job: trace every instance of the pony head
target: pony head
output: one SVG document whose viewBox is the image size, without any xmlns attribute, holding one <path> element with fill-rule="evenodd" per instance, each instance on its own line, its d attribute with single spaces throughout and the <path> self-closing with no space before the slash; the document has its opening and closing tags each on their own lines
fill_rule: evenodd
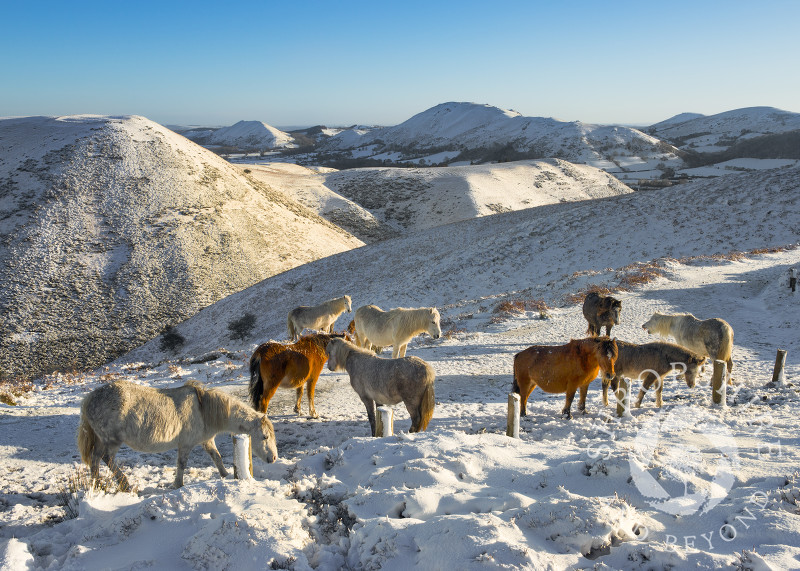
<svg viewBox="0 0 800 571">
<path fill-rule="evenodd" d="M 345 367 L 346 357 L 347 342 L 341 338 L 335 338 L 330 340 L 325 350 L 327 357 L 327 365 L 329 370 L 334 372 L 344 370 Z"/>
<path fill-rule="evenodd" d="M 649 320 L 642 325 L 642 328 L 649 334 L 661 334 L 664 328 L 663 319 L 666 315 L 656 312 L 651 316 Z"/>
<path fill-rule="evenodd" d="M 597 337 L 598 346 L 596 352 L 598 363 L 603 374 L 603 384 L 611 382 L 615 377 L 615 363 L 619 354 L 616 338 L 610 339 L 607 337 Z"/>
<path fill-rule="evenodd" d="M 686 363 L 679 363 L 673 364 L 673 368 L 677 364 L 682 366 L 683 370 L 682 372 L 678 373 L 677 377 L 685 380 L 688 387 L 692 389 L 695 385 L 697 376 L 703 371 L 704 365 L 706 358 L 698 355 L 694 355 L 689 358 Z"/>
<path fill-rule="evenodd" d="M 433 339 L 438 339 L 441 335 L 440 318 L 440 314 L 436 308 L 430 308 L 430 320 L 427 327 L 427 331 Z"/>
<path fill-rule="evenodd" d="M 347 312 L 351 312 L 352 311 L 351 298 L 349 295 L 345 295 L 344 298 L 346 302 L 346 310 Z"/>
<path fill-rule="evenodd" d="M 254 453 L 260 458 L 266 462 L 271 463 L 275 461 L 278 457 L 275 434 L 273 425 L 265 414 L 259 414 L 260 418 L 256 420 L 260 425 L 259 429 L 251 432 L 251 446 Z"/>
</svg>

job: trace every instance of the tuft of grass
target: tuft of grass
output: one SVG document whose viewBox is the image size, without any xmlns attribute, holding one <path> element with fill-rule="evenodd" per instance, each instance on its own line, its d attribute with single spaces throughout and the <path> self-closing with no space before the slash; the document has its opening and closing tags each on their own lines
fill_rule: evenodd
<svg viewBox="0 0 800 571">
<path fill-rule="evenodd" d="M 67 478 L 66 482 L 61 484 L 56 494 L 58 502 L 64 509 L 65 513 L 64 520 L 68 520 L 77 518 L 79 514 L 79 503 L 81 498 L 90 493 L 94 493 L 100 491 L 107 493 L 116 493 L 118 489 L 116 480 L 110 475 L 103 476 L 97 483 L 92 483 L 89 469 L 82 466 L 76 466 Z"/>
</svg>

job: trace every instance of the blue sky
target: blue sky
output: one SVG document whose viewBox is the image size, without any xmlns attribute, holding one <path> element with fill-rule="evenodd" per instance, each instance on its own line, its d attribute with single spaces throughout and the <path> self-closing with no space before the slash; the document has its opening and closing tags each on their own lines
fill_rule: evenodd
<svg viewBox="0 0 800 571">
<path fill-rule="evenodd" d="M 748 106 L 771 106 L 800 113 L 800 0 L 724 1 L 485 1 L 265 1 L 213 2 L 155 1 L 119 2 L 0 0 L 3 30 L 0 36 L 0 115 L 139 114 L 164 124 L 228 125 L 240 120 L 261 120 L 275 126 L 372 124 L 395 125 L 437 104 L 450 101 L 486 103 L 528 115 L 597 123 L 651 124 L 682 112 L 712 114 Z"/>
</svg>

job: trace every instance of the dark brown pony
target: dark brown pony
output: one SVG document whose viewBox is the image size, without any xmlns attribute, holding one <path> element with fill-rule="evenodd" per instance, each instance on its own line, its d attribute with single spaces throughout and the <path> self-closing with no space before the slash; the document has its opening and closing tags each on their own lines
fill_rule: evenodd
<svg viewBox="0 0 800 571">
<path fill-rule="evenodd" d="M 515 355 L 514 360 L 514 372 L 513 391 L 521 396 L 521 414 L 526 416 L 526 405 L 529 395 L 536 386 L 549 393 L 566 393 L 565 407 L 562 412 L 567 418 L 571 418 L 571 407 L 576 391 L 580 389 L 579 411 L 585 412 L 585 403 L 589 385 L 602 368 L 604 378 L 611 379 L 615 374 L 614 365 L 618 355 L 616 340 L 605 337 L 592 337 L 579 340 L 571 340 L 568 344 L 560 346 L 550 346 L 534 345 Z"/>
<path fill-rule="evenodd" d="M 590 292 L 585 298 L 582 310 L 585 317 L 588 323 L 588 328 L 587 333 L 592 336 L 600 336 L 602 327 L 606 327 L 606 335 L 610 336 L 611 330 L 613 326 L 619 323 L 621 308 L 622 306 L 621 301 L 611 296 L 595 292 Z"/>
<path fill-rule="evenodd" d="M 314 333 L 303 336 L 296 342 L 289 344 L 270 342 L 260 345 L 253 354 L 250 361 L 250 373 L 249 394 L 253 406 L 257 411 L 266 413 L 270 401 L 279 387 L 296 389 L 297 398 L 294 410 L 299 416 L 301 412 L 301 401 L 304 384 L 307 388 L 310 416 L 318 419 L 314 404 L 314 396 L 315 386 L 327 358 L 325 350 L 330 340 L 336 337 L 343 337 L 343 334 Z"/>
</svg>

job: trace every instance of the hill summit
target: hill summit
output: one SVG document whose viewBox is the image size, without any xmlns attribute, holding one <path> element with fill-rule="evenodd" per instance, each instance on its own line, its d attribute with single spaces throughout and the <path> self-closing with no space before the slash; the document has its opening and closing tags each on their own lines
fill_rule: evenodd
<svg viewBox="0 0 800 571">
<path fill-rule="evenodd" d="M 0 119 L 0 323 L 3 333 L 0 349 L 0 368 L 4 374 L 32 376 L 53 370 L 80 369 L 101 365 L 223 297 L 297 265 L 362 245 L 361 241 L 183 137 L 143 117 L 68 116 Z"/>
</svg>

